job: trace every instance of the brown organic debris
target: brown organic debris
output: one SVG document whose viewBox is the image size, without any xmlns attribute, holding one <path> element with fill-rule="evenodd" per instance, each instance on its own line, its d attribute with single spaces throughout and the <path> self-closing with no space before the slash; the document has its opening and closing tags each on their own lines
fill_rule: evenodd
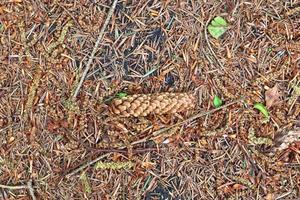
<svg viewBox="0 0 300 200">
<path fill-rule="evenodd" d="M 185 93 L 169 93 L 165 93 L 149 94 L 137 94 L 131 95 L 121 98 L 117 98 L 112 101 L 111 106 L 111 112 L 117 115 L 120 115 L 126 117 L 135 116 L 133 117 L 146 116 L 152 113 L 160 115 L 168 113 L 177 113 L 186 110 L 191 109 L 195 107 L 195 97 L 193 94 Z"/>
<path fill-rule="evenodd" d="M 276 144 L 273 148 L 273 151 L 282 151 L 288 148 L 289 146 L 290 145 L 295 142 L 300 141 L 300 129 L 296 130 L 290 131 L 289 132 L 276 139 Z"/>
<path fill-rule="evenodd" d="M 299 198 L 300 122 L 300 77 L 299 67 L 300 57 L 299 4 L 295 1 L 259 1 L 226 1 L 218 3 L 199 1 L 103 1 L 38 1 L 8 0 L 0 2 L 0 199 L 77 199 L 168 199 L 276 199 L 295 199 Z M 207 35 L 207 26 L 216 15 L 226 18 L 231 27 L 221 39 L 215 40 Z M 255 102 L 267 103 L 271 118 L 268 124 L 261 120 L 261 116 L 251 108 Z M 218 93 L 225 105 L 214 109 L 211 97 Z M 113 96 L 125 88 L 132 93 L 129 97 L 112 100 Z M 273 96 L 265 98 L 265 94 L 272 93 L 277 82 L 280 95 L 280 102 Z M 171 92 L 186 89 L 197 95 Z M 110 106 L 104 105 L 111 100 L 114 104 Z M 148 94 L 144 91 L 151 93 L 170 92 L 160 94 Z M 185 115 L 171 114 L 180 111 Z"/>
<path fill-rule="evenodd" d="M 273 105 L 280 100 L 280 96 L 281 96 L 277 83 L 274 87 L 270 88 L 265 92 L 265 96 L 266 106 L 269 108 Z"/>
</svg>

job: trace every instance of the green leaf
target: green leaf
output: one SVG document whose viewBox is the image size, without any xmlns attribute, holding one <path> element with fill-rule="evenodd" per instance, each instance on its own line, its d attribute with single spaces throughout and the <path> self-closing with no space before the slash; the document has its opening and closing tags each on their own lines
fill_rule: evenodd
<svg viewBox="0 0 300 200">
<path fill-rule="evenodd" d="M 128 96 L 127 95 L 127 93 L 123 92 L 119 92 L 116 96 L 116 97 L 121 98 Z"/>
<path fill-rule="evenodd" d="M 270 46 L 267 50 L 268 53 L 271 53 L 273 50 L 272 46 L 271 48 Z"/>
<path fill-rule="evenodd" d="M 218 96 L 214 96 L 213 103 L 213 105 L 217 108 L 221 106 L 222 106 L 223 102 L 222 101 Z"/>
<path fill-rule="evenodd" d="M 228 28 L 228 25 L 225 19 L 219 16 L 218 16 L 213 19 L 208 27 L 208 31 L 211 35 L 213 37 L 217 39 L 225 33 Z"/>
<path fill-rule="evenodd" d="M 254 106 L 254 108 L 259 110 L 266 118 L 269 118 L 269 114 L 267 109 L 264 104 L 260 103 L 255 103 Z"/>
</svg>

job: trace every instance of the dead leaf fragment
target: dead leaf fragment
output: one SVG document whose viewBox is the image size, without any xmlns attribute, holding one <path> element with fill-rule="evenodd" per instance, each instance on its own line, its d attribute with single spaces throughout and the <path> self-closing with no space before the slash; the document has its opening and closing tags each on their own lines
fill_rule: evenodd
<svg viewBox="0 0 300 200">
<path fill-rule="evenodd" d="M 153 169 L 153 168 L 156 164 L 152 162 L 142 162 L 142 164 L 141 164 L 143 168 L 148 169 Z"/>
<path fill-rule="evenodd" d="M 247 188 L 243 185 L 237 183 L 233 185 L 232 188 L 236 190 L 242 190 Z"/>
<path fill-rule="evenodd" d="M 265 200 L 274 200 L 274 194 L 273 193 L 269 193 L 265 196 Z"/>
<path fill-rule="evenodd" d="M 294 143 L 295 142 L 300 141 L 300 129 L 296 130 L 290 131 L 289 132 L 280 137 L 276 139 L 276 144 L 273 149 L 273 151 L 282 151 L 288 148 L 290 144 Z"/>
<path fill-rule="evenodd" d="M 280 98 L 281 95 L 279 91 L 278 85 L 276 84 L 273 88 L 270 88 L 265 92 L 265 96 L 266 106 L 269 108 L 281 99 Z"/>
</svg>

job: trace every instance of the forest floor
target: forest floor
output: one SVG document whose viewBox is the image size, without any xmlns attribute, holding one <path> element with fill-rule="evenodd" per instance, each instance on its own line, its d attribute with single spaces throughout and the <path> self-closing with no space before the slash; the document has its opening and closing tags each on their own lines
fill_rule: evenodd
<svg viewBox="0 0 300 200">
<path fill-rule="evenodd" d="M 9 0 L 0 2 L 0 199 L 206 199 L 299 199 L 300 195 L 300 51 L 300 3 L 293 1 L 205 1 L 167 1 L 147 0 L 117 1 L 99 0 L 54 1 L 44 0 Z M 154 115 L 136 118 L 113 115 L 109 108 L 109 102 L 121 92 L 128 94 L 143 94 L 163 92 L 188 92 L 196 96 L 197 104 L 194 109 L 174 114 Z M 213 38 L 208 28 L 217 15 L 227 22 L 221 37 Z M 222 107 L 216 106 L 213 100 L 216 95 L 222 100 Z"/>
</svg>

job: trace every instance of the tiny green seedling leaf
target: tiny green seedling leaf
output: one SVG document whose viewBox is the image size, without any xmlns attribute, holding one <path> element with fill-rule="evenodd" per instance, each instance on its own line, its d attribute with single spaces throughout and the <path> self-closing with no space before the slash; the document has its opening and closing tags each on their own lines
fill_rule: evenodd
<svg viewBox="0 0 300 200">
<path fill-rule="evenodd" d="M 112 100 L 116 98 L 121 98 L 119 99 L 126 97 L 127 95 L 128 94 L 124 92 L 120 92 L 118 93 L 113 96 L 113 95 L 109 97 L 104 100 L 105 103 L 111 103 Z"/>
<path fill-rule="evenodd" d="M 123 92 L 119 92 L 116 96 L 116 97 L 121 98 L 128 96 L 127 95 L 127 93 Z"/>
<path fill-rule="evenodd" d="M 214 96 L 213 103 L 213 105 L 217 108 L 221 106 L 222 106 L 223 102 L 222 101 L 218 96 Z"/>
<path fill-rule="evenodd" d="M 213 37 L 217 39 L 225 33 L 228 28 L 228 25 L 225 19 L 219 16 L 218 16 L 213 19 L 208 27 L 208 31 L 211 35 Z"/>
<path fill-rule="evenodd" d="M 274 50 L 272 49 L 274 48 L 270 47 L 268 48 L 267 49 L 268 53 L 270 53 Z"/>
<path fill-rule="evenodd" d="M 266 118 L 269 118 L 269 114 L 267 108 L 261 103 L 255 103 L 254 106 L 254 108 L 259 110 Z"/>
</svg>

